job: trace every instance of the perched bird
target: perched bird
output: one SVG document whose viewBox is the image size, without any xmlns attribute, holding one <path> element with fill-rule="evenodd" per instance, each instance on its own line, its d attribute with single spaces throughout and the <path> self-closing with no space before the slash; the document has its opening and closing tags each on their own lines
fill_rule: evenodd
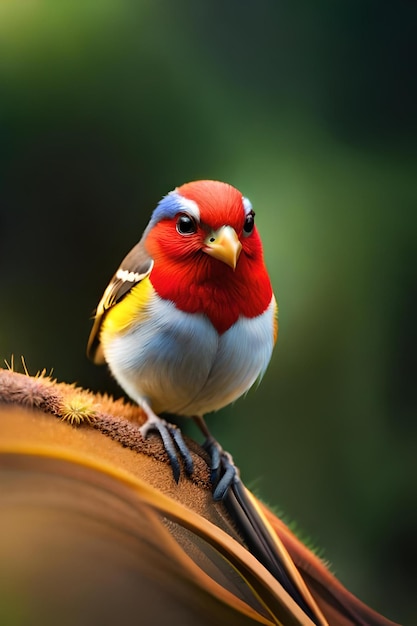
<svg viewBox="0 0 417 626">
<path fill-rule="evenodd" d="M 249 200 L 231 185 L 217 181 L 203 180 L 185 184 L 166 195 L 158 204 L 140 241 L 123 260 L 100 300 L 88 344 L 87 354 L 96 363 L 107 363 L 113 375 L 127 394 L 143 408 L 148 418 L 140 431 L 145 438 L 151 430 L 159 431 L 178 481 L 180 469 L 175 444 L 183 458 L 187 472 L 192 473 L 192 459 L 179 430 L 158 416 L 163 413 L 192 417 L 206 436 L 206 447 L 211 455 L 213 476 L 218 482 L 213 496 L 218 499 L 224 496 L 236 473 L 232 459 L 211 436 L 202 416 L 225 406 L 244 394 L 266 371 L 277 335 L 277 305 L 264 262 L 261 240 L 254 222 L 255 213 Z M 219 467 L 224 473 L 220 481 Z"/>
</svg>

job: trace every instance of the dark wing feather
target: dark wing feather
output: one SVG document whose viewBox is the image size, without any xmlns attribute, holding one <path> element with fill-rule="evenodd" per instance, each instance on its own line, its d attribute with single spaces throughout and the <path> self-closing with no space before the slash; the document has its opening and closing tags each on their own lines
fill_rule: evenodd
<svg viewBox="0 0 417 626">
<path fill-rule="evenodd" d="M 109 283 L 97 307 L 93 327 L 90 334 L 87 347 L 87 356 L 97 364 L 105 362 L 100 343 L 100 329 L 104 316 L 109 309 L 117 303 L 136 285 L 144 278 L 150 274 L 153 265 L 153 261 L 146 250 L 142 238 L 139 243 L 135 246 L 132 249 L 124 259 Z"/>
</svg>

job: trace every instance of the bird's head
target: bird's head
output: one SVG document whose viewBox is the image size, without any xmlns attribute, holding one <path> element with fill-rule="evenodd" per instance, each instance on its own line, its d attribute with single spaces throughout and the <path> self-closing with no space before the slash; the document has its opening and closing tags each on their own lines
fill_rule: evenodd
<svg viewBox="0 0 417 626">
<path fill-rule="evenodd" d="M 245 265 L 243 259 L 262 262 L 262 248 L 261 241 L 254 222 L 254 212 L 250 202 L 235 188 L 228 184 L 216 181 L 204 180 L 185 184 L 171 192 L 161 200 L 154 212 L 146 232 L 145 244 L 149 253 L 155 261 L 155 267 L 160 262 L 181 266 L 188 265 L 206 276 L 238 270 L 239 265 Z"/>
</svg>

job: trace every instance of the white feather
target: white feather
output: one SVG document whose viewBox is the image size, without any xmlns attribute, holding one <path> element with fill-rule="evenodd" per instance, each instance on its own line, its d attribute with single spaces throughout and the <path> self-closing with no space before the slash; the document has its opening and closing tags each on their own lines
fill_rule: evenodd
<svg viewBox="0 0 417 626">
<path fill-rule="evenodd" d="M 273 296 L 267 311 L 254 318 L 241 318 L 227 331 L 220 336 L 204 314 L 190 314 L 180 311 L 171 303 L 154 294 L 149 305 L 149 316 L 132 330 L 122 335 L 108 336 L 103 333 L 101 338 L 105 357 L 113 374 L 120 384 L 137 403 L 147 402 L 156 413 L 166 412 L 186 416 L 202 415 L 220 408 L 234 401 L 251 387 L 258 377 L 264 373 L 272 354 L 275 301 Z"/>
</svg>

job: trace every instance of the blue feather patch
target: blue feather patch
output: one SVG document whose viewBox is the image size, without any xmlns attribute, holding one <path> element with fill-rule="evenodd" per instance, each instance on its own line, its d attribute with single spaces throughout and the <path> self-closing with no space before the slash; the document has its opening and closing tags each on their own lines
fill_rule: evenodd
<svg viewBox="0 0 417 626">
<path fill-rule="evenodd" d="M 193 201 L 183 197 L 175 190 L 169 193 L 168 195 L 164 196 L 155 209 L 151 217 L 147 230 L 149 230 L 160 221 L 164 219 L 172 219 L 180 213 L 186 213 L 190 215 L 199 223 L 200 215 L 198 205 Z"/>
</svg>

